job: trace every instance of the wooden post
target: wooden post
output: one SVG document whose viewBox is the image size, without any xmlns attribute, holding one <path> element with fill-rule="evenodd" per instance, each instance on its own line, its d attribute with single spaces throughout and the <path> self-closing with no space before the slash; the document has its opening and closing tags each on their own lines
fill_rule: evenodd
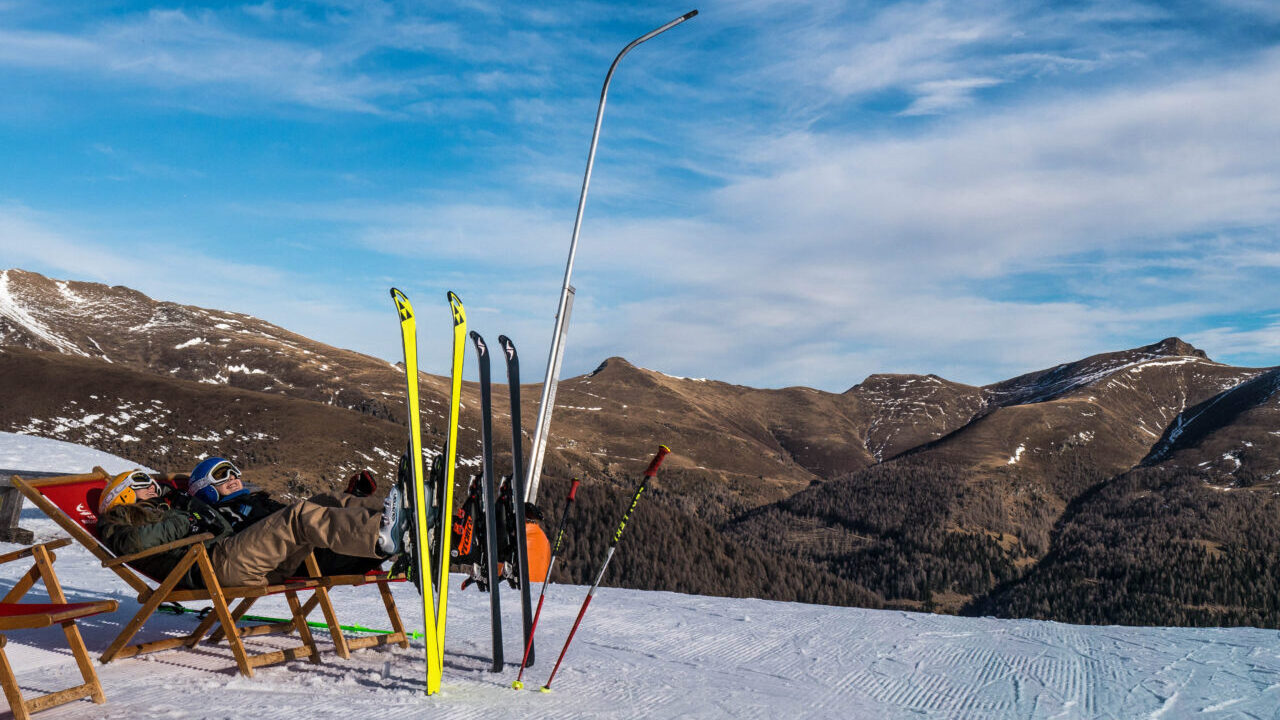
<svg viewBox="0 0 1280 720">
<path fill-rule="evenodd" d="M 23 529 L 18 526 L 24 496 L 11 483 L 11 476 L 17 474 L 30 478 L 37 477 L 51 477 L 63 475 L 68 473 L 33 472 L 5 469 L 0 469 L 0 542 L 10 542 L 29 545 L 35 541 L 33 531 Z"/>
</svg>

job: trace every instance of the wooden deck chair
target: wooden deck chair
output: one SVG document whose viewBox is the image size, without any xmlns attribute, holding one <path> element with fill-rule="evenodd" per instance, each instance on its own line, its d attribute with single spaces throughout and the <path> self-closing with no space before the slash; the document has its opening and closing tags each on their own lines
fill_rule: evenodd
<svg viewBox="0 0 1280 720">
<path fill-rule="evenodd" d="M 307 575 L 287 579 L 291 582 L 315 581 L 317 585 L 312 596 L 303 607 L 303 615 L 309 615 L 318 605 L 321 609 L 337 655 L 348 660 L 351 651 L 396 643 L 406 650 L 410 646 L 407 635 L 388 584 L 408 580 L 404 574 L 392 575 L 384 571 L 372 571 L 360 574 L 323 575 L 313 552 L 307 558 L 302 569 Z M 332 587 L 368 585 L 377 584 L 393 632 L 361 637 L 348 637 L 343 633 L 328 592 Z M 288 631 L 289 623 L 258 625 L 241 631 L 242 636 Z M 251 608 L 258 598 L 250 597 L 241 601 L 231 612 L 237 623 Z M 162 479 L 185 491 L 189 477 L 184 474 L 161 476 Z M 220 626 L 211 633 L 209 643 L 219 643 L 225 634 Z M 205 616 L 205 622 L 212 623 L 211 614 Z"/>
<path fill-rule="evenodd" d="M 28 720 L 30 714 L 87 697 L 100 704 L 106 700 L 82 638 L 75 623 L 76 619 L 117 610 L 116 601 L 68 603 L 53 569 L 54 549 L 71 544 L 71 540 L 63 539 L 55 542 L 39 544 L 0 556 L 0 564 L 30 556 L 34 558 L 34 565 L 0 601 L 0 631 L 42 628 L 57 624 L 61 625 L 83 678 L 84 684 L 25 701 L 4 650 L 6 638 L 0 633 L 0 684 L 16 720 Z M 18 603 L 38 580 L 42 581 L 49 596 L 50 603 Z"/>
<path fill-rule="evenodd" d="M 39 508 L 134 590 L 142 606 L 100 658 L 100 662 L 184 646 L 193 649 L 216 623 L 224 630 L 240 673 L 252 678 L 253 668 L 301 658 L 320 663 L 320 654 L 309 629 L 298 593 L 322 587 L 319 581 L 309 579 L 268 586 L 222 586 L 217 579 L 203 542 L 214 537 L 206 532 L 131 555 L 118 557 L 98 541 L 95 533 L 97 499 L 110 476 L 99 467 L 93 473 L 29 480 L 13 475 L 12 482 L 26 498 Z M 158 640 L 134 645 L 127 645 L 163 602 L 209 601 L 214 611 L 188 636 Z M 270 626 L 270 630 L 237 627 L 227 600 L 247 600 L 281 593 L 286 596 L 292 616 L 289 622 Z M 127 563 L 185 546 L 186 552 L 176 566 L 164 578 L 149 578 L 159 585 L 154 588 Z M 240 638 L 286 629 L 298 632 L 302 645 L 250 656 Z M 201 589 L 179 589 L 178 583 L 194 565 L 206 585 Z"/>
<path fill-rule="evenodd" d="M 221 587 L 221 600 L 215 600 L 210 589 L 219 588 L 216 579 L 206 583 L 206 590 L 175 590 L 176 583 L 194 562 L 206 579 L 214 576 L 203 543 L 191 538 L 120 559 L 98 541 L 95 533 L 97 500 L 109 476 L 101 467 L 88 474 L 27 480 L 15 475 L 12 481 L 22 494 L 55 521 L 138 592 L 138 601 L 144 604 L 133 628 L 127 627 L 100 659 L 105 663 L 113 659 L 185 645 L 192 648 L 210 631 L 209 641 L 216 644 L 228 636 L 223 628 L 234 627 L 259 598 L 284 592 L 293 616 L 286 622 L 258 624 L 239 628 L 231 642 L 241 672 L 252 677 L 252 668 L 300 656 L 297 648 L 254 658 L 252 663 L 242 662 L 244 651 L 240 638 L 297 631 L 309 648 L 315 648 L 305 619 L 318 607 L 322 610 L 338 656 L 348 658 L 351 650 L 393 643 L 407 649 L 410 644 L 388 584 L 404 579 L 383 573 L 360 575 L 322 576 L 313 555 L 306 558 L 308 577 L 290 578 L 284 585 Z M 371 637 L 347 638 L 342 631 L 327 590 L 333 587 L 377 583 L 394 632 Z M 213 609 L 187 638 L 163 640 L 130 647 L 123 647 L 162 603 L 209 600 Z M 165 591 L 154 590 L 126 563 L 191 543 L 190 555 L 164 579 L 154 578 Z M 185 475 L 160 475 L 156 477 L 181 488 L 187 479 Z M 298 605 L 297 591 L 313 592 L 304 605 Z M 238 600 L 235 608 L 223 616 L 227 600 Z M 318 650 L 311 654 L 312 662 L 319 662 Z M 174 580 L 167 588 L 164 583 L 168 579 Z"/>
</svg>

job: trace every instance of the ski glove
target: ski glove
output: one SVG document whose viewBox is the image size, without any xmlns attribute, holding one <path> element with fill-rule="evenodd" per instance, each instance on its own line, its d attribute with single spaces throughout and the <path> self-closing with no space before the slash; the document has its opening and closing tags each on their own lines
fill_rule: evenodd
<svg viewBox="0 0 1280 720">
<path fill-rule="evenodd" d="M 352 475 L 349 479 L 345 493 L 360 497 L 364 497 L 372 495 L 376 491 L 377 485 L 375 480 L 370 471 L 366 469 Z"/>
</svg>

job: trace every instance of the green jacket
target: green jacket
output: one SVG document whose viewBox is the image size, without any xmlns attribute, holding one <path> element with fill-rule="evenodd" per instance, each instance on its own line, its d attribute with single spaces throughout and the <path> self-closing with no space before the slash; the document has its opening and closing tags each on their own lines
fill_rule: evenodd
<svg viewBox="0 0 1280 720">
<path fill-rule="evenodd" d="M 97 531 L 99 538 L 105 546 L 118 556 L 133 554 L 196 534 L 210 532 L 216 536 L 203 544 L 210 549 L 217 540 L 232 534 L 233 527 L 221 514 L 201 501 L 176 491 L 172 491 L 157 499 L 113 507 L 98 520 Z M 163 580 L 180 561 L 190 547 L 185 546 L 129 563 L 137 570 L 158 581 Z M 204 587 L 203 578 L 197 567 L 193 565 L 178 586 L 190 589 Z"/>
</svg>

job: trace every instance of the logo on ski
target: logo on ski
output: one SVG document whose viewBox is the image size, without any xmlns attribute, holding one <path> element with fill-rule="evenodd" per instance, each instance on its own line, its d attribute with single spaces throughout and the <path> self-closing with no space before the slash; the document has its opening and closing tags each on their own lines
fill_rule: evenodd
<svg viewBox="0 0 1280 720">
<path fill-rule="evenodd" d="M 466 324 L 466 320 L 465 311 L 461 301 L 451 290 L 448 295 L 455 327 Z"/>
<path fill-rule="evenodd" d="M 402 322 L 413 318 L 413 312 L 406 296 L 400 290 L 392 288 L 392 293 L 393 299 L 395 303 L 399 317 Z"/>
</svg>

